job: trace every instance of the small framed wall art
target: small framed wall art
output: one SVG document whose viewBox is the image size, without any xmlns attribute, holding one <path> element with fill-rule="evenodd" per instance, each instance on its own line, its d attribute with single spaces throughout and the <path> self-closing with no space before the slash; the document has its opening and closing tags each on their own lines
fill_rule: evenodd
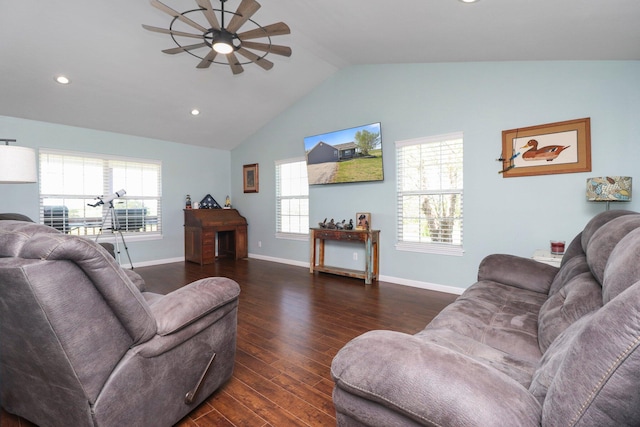
<svg viewBox="0 0 640 427">
<path fill-rule="evenodd" d="M 256 163 L 254 164 L 248 164 L 243 166 L 243 187 L 244 193 L 259 193 L 259 177 L 258 164 Z"/>
<path fill-rule="evenodd" d="M 354 227 L 358 230 L 369 230 L 371 227 L 371 214 L 369 213 L 357 213 L 356 216 L 356 227 Z"/>
</svg>

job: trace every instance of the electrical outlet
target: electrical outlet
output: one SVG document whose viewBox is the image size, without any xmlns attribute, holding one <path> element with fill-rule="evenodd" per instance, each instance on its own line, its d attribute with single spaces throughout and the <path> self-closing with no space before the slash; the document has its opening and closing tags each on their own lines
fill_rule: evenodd
<svg viewBox="0 0 640 427">
<path fill-rule="evenodd" d="M 355 252 L 353 254 L 353 260 L 356 261 L 358 260 L 358 254 L 359 253 Z"/>
<path fill-rule="evenodd" d="M 258 247 L 261 248 L 262 246 L 262 242 L 260 241 L 258 241 Z"/>
</svg>

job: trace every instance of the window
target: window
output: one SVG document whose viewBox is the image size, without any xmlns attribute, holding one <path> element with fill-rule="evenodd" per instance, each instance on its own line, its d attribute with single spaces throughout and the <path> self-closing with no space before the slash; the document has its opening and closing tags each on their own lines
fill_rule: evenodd
<svg viewBox="0 0 640 427">
<path fill-rule="evenodd" d="M 308 198 L 309 192 L 306 162 L 303 158 L 276 161 L 276 237 L 299 238 L 308 236 L 309 232 L 309 202 Z"/>
<path fill-rule="evenodd" d="M 43 149 L 40 153 L 40 222 L 56 228 L 65 233 L 86 236 L 96 236 L 103 230 L 119 230 L 129 236 L 161 234 L 161 165 L 160 161 L 135 159 Z M 126 193 L 112 200 L 113 210 L 109 209 L 110 203 L 89 206 L 101 201 L 96 197 L 112 195 L 125 189 Z"/>
<path fill-rule="evenodd" d="M 463 251 L 463 133 L 455 133 L 444 135 L 396 142 L 397 173 L 398 237 L 397 249 L 404 250 L 455 255 L 461 255 Z"/>
</svg>

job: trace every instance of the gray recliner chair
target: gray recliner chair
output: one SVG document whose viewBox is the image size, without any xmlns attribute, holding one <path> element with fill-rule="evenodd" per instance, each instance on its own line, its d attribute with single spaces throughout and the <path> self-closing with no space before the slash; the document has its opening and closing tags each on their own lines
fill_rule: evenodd
<svg viewBox="0 0 640 427">
<path fill-rule="evenodd" d="M 22 221 L 0 221 L 0 402 L 5 410 L 42 426 L 171 426 L 186 415 L 231 377 L 234 366 L 239 285 L 231 279 L 218 277 L 199 280 L 164 296 L 139 290 L 104 248 L 89 240 L 60 233 L 51 227 Z"/>
</svg>

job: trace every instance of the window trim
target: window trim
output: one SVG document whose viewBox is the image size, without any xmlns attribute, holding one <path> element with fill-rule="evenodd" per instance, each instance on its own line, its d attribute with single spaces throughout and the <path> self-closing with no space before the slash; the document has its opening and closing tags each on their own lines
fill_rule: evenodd
<svg viewBox="0 0 640 427">
<path fill-rule="evenodd" d="M 274 162 L 275 166 L 275 209 L 275 217 L 276 223 L 275 225 L 276 231 L 275 235 L 276 239 L 280 239 L 302 241 L 309 241 L 309 231 L 307 227 L 306 232 L 294 233 L 296 232 L 284 232 L 279 230 L 281 222 L 280 207 L 280 187 L 278 167 L 285 164 L 298 163 L 304 163 L 306 168 L 306 158 L 304 157 L 299 157 L 277 160 Z M 307 204 L 309 203 L 308 180 L 307 182 L 307 194 L 306 196 Z M 307 220 L 309 220 L 309 215 L 307 215 Z"/>
<path fill-rule="evenodd" d="M 157 230 L 149 231 L 131 231 L 121 230 L 123 236 L 129 241 L 157 240 L 163 238 L 162 215 L 162 161 L 155 159 L 147 159 L 96 153 L 48 148 L 41 148 L 38 155 L 39 175 L 38 193 L 39 201 L 39 222 L 44 224 L 44 206 L 43 202 L 45 198 L 66 198 L 76 199 L 84 197 L 88 199 L 102 194 L 60 194 L 42 193 L 43 171 L 41 164 L 43 155 L 54 155 L 96 160 L 102 163 L 102 193 L 112 194 L 120 188 L 107 190 L 113 184 L 112 179 L 106 180 L 109 161 L 120 162 L 128 162 L 156 166 L 158 171 L 158 196 L 123 195 L 122 200 L 157 200 L 158 205 L 157 220 Z M 110 239 L 117 238 L 117 234 L 110 231 L 94 234 L 79 234 L 80 237 L 91 239 Z M 104 221 L 105 217 L 109 212 L 103 208 L 100 218 L 101 225 Z"/>
<path fill-rule="evenodd" d="M 412 193 L 409 191 L 402 191 L 401 188 L 402 181 L 401 176 L 402 169 L 400 163 L 401 156 L 399 154 L 400 149 L 410 146 L 438 143 L 445 141 L 458 139 L 462 140 L 462 146 L 464 152 L 464 137 L 463 132 L 454 132 L 451 133 L 417 138 L 399 141 L 395 142 L 396 148 L 396 206 L 397 210 L 396 223 L 396 240 L 395 249 L 401 251 L 435 254 L 455 256 L 462 256 L 464 253 L 464 216 L 463 212 L 464 196 L 464 182 L 460 188 L 447 190 L 440 189 L 427 192 L 423 190 L 413 191 L 417 194 L 435 194 L 439 193 L 446 194 L 459 193 L 461 196 L 461 212 L 460 217 L 461 221 L 460 240 L 460 244 L 431 242 L 410 242 L 401 240 L 401 232 L 402 210 L 401 200 L 403 194 Z M 462 161 L 462 168 L 464 171 L 464 158 Z"/>
</svg>

